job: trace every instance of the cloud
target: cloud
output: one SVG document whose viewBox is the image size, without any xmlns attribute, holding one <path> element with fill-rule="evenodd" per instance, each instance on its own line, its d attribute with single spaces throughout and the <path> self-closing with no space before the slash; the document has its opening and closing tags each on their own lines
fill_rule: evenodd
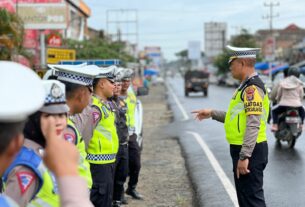
<svg viewBox="0 0 305 207">
<path fill-rule="evenodd" d="M 191 40 L 199 40 L 203 46 L 203 30 L 204 22 L 217 21 L 228 23 L 228 30 L 229 34 L 233 34 L 237 32 L 233 27 L 242 27 L 254 32 L 258 29 L 266 29 L 270 26 L 267 20 L 262 19 L 263 15 L 269 14 L 269 8 L 264 6 L 265 0 L 215 0 L 211 1 L 203 0 L 156 0 L 152 1 L 128 0 L 118 0 L 109 2 L 97 0 L 85 0 L 92 10 L 92 15 L 89 19 L 89 25 L 94 28 L 101 29 L 106 29 L 106 11 L 110 9 L 138 9 L 139 34 L 140 46 L 151 45 L 161 46 L 166 57 L 171 59 L 174 58 L 174 53 L 187 47 L 187 42 Z M 305 16 L 304 11 L 300 11 L 300 8 L 305 8 L 305 1 L 293 0 L 280 0 L 280 6 L 274 8 L 274 14 L 279 13 L 280 17 L 274 19 L 274 28 L 283 28 L 293 22 L 304 28 L 304 22 Z"/>
</svg>

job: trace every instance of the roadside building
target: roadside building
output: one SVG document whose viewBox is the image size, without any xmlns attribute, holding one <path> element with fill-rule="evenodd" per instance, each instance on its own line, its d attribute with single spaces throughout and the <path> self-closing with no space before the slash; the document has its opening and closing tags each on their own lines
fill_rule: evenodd
<svg viewBox="0 0 305 207">
<path fill-rule="evenodd" d="M 227 29 L 227 23 L 223 22 L 208 22 L 204 24 L 204 46 L 205 56 L 211 61 L 213 61 L 213 59 L 224 51 L 226 45 Z"/>
<path fill-rule="evenodd" d="M 89 38 L 89 32 L 87 24 L 87 20 L 91 14 L 90 8 L 85 4 L 83 0 L 5 0 L 0 2 L 0 7 L 5 7 L 8 11 L 13 12 L 20 16 L 24 23 L 25 31 L 23 45 L 32 56 L 33 58 L 29 61 L 36 68 L 41 68 L 41 59 L 40 55 L 41 53 L 40 38 L 42 38 L 42 33 L 45 34 L 44 39 L 45 37 L 46 48 L 50 47 L 61 48 L 65 46 L 61 44 L 63 38 L 68 38 L 81 41 Z"/>
<path fill-rule="evenodd" d="M 274 48 L 276 58 L 279 59 L 285 60 L 289 62 L 291 61 L 291 50 L 293 46 L 301 42 L 303 42 L 305 35 L 305 29 L 301 28 L 295 24 L 291 24 L 286 27 L 287 28 L 281 29 L 274 29 L 272 30 L 272 34 L 274 39 L 275 49 Z M 268 54 L 268 39 L 270 40 L 271 35 L 271 31 L 269 29 L 266 29 L 262 30 L 258 30 L 255 35 L 258 46 L 262 48 L 262 53 L 265 58 Z"/>
</svg>

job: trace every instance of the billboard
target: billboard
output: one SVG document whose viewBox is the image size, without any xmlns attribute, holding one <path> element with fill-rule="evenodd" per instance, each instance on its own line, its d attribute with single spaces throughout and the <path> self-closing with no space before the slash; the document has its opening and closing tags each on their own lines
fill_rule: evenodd
<svg viewBox="0 0 305 207">
<path fill-rule="evenodd" d="M 39 29 L 43 30 L 48 29 L 65 29 L 66 25 L 67 18 L 66 15 L 66 5 L 61 3 L 41 4 L 20 3 L 19 5 L 18 3 L 18 14 L 24 22 L 25 29 Z"/>
<path fill-rule="evenodd" d="M 147 46 L 149 47 L 145 47 L 144 50 L 146 55 L 152 62 L 155 66 L 160 67 L 162 59 L 162 57 L 161 48 L 157 46 Z"/>
<path fill-rule="evenodd" d="M 188 59 L 193 60 L 199 60 L 201 57 L 201 45 L 200 41 L 189 41 L 188 44 Z"/>
</svg>

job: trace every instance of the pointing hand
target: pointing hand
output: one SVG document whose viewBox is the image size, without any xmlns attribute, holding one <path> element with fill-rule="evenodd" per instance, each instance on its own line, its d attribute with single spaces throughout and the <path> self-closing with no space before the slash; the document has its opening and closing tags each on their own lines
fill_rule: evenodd
<svg viewBox="0 0 305 207">
<path fill-rule="evenodd" d="M 201 120 L 210 118 L 211 116 L 212 109 L 203 109 L 199 110 L 195 110 L 190 113 L 193 113 L 195 116 L 195 120 L 197 120 L 201 121 Z"/>
</svg>

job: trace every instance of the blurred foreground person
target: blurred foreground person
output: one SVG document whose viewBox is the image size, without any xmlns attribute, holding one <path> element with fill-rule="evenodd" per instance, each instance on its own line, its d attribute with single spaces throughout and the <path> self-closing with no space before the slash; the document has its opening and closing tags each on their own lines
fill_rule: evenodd
<svg viewBox="0 0 305 207">
<path fill-rule="evenodd" d="M 262 207 L 266 206 L 265 202 L 263 186 L 263 173 L 268 161 L 268 150 L 266 130 L 266 126 L 269 109 L 269 99 L 264 84 L 255 71 L 254 66 L 257 53 L 259 49 L 255 48 L 242 48 L 227 46 L 231 54 L 229 61 L 230 69 L 233 77 L 241 82 L 240 85 L 233 95 L 227 112 L 208 109 L 197 110 L 193 111 L 196 119 L 201 120 L 211 118 L 218 121 L 224 123 L 226 138 L 230 146 L 230 152 L 233 164 L 234 178 L 238 201 L 240 207 Z"/>
<path fill-rule="evenodd" d="M 42 158 L 45 164 L 54 174 L 57 179 L 57 189 L 60 195 L 60 200 L 61 206 L 92 206 L 89 201 L 85 183 L 78 175 L 77 170 L 78 153 L 75 147 L 62 139 L 61 140 L 59 129 L 56 118 L 52 116 L 41 117 L 41 132 L 45 138 L 45 149 L 42 156 L 37 155 L 34 151 L 24 146 L 22 147 L 24 140 L 22 132 L 27 117 L 41 107 L 46 96 L 42 82 L 37 75 L 28 68 L 16 63 L 1 61 L 0 66 L 2 68 L 0 78 L 0 93 L 3 98 L 0 105 L 0 137 L 1 141 L 0 154 L 0 163 L 1 161 L 0 174 L 7 178 L 16 165 L 27 166 L 30 171 L 14 173 L 19 185 L 15 190 L 15 193 L 24 194 L 31 188 L 30 184 L 37 178 L 36 187 L 41 188 L 43 182 L 39 178 L 39 170 L 36 168 L 43 168 L 47 171 L 43 166 Z M 1 206 L 14 206 L 13 202 L 2 195 L 0 202 Z M 21 197 L 16 199 L 17 203 L 24 202 Z M 9 185 L 6 185 L 6 192 L 9 192 Z M 8 85 L 11 85 L 10 90 L 6 90 Z M 58 90 L 54 93 L 58 95 Z M 36 206 L 42 206 L 38 203 Z M 22 104 L 19 103 L 22 99 Z"/>
</svg>

